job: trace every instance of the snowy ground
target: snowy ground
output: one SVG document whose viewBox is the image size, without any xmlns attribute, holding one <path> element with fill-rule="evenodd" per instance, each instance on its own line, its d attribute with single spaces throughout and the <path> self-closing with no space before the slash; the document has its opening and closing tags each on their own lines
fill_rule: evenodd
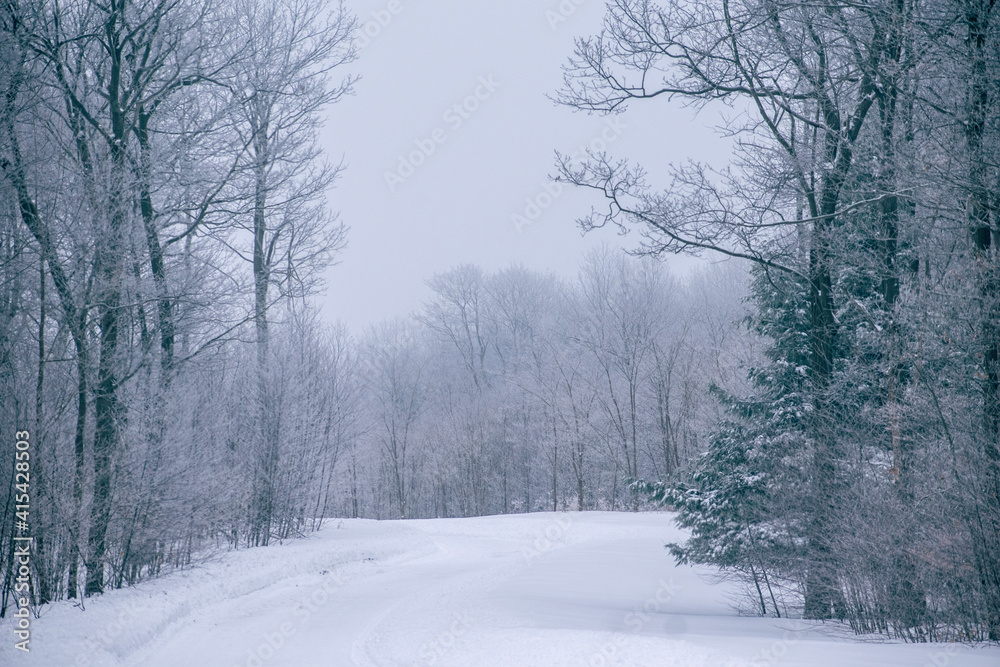
<svg viewBox="0 0 1000 667">
<path fill-rule="evenodd" d="M 318 534 L 279 546 L 228 553 L 203 566 L 88 601 L 86 612 L 65 603 L 50 606 L 32 625 L 31 654 L 15 651 L 10 619 L 0 621 L 0 665 L 43 665 L 47 667 L 106 665 L 249 667 L 475 665 L 532 666 L 759 666 L 998 667 L 1000 648 L 863 642 L 830 625 L 739 616 L 729 607 L 727 586 L 707 583 L 703 571 L 675 566 L 661 545 L 680 536 L 667 514 L 580 513 L 415 521 L 335 520 Z"/>
</svg>

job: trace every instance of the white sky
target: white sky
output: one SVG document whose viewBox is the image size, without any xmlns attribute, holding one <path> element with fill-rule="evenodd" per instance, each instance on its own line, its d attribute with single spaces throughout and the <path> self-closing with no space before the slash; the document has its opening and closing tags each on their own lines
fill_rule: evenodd
<svg viewBox="0 0 1000 667">
<path fill-rule="evenodd" d="M 525 213 L 527 201 L 543 194 L 554 167 L 553 150 L 571 153 L 601 136 L 610 119 L 578 113 L 547 100 L 562 85 L 561 67 L 572 53 L 574 38 L 598 32 L 605 9 L 602 0 L 417 0 L 348 0 L 351 8 L 373 36 L 349 69 L 363 76 L 353 95 L 330 109 L 322 139 L 331 159 L 345 158 L 347 169 L 331 195 L 331 205 L 350 227 L 349 244 L 327 276 L 327 291 L 317 299 L 327 320 L 343 320 L 355 332 L 379 320 L 415 311 L 428 293 L 424 283 L 432 274 L 462 263 L 476 263 L 488 270 L 514 263 L 571 276 L 587 250 L 601 243 L 629 244 L 610 229 L 582 236 L 574 221 L 597 201 L 585 193 L 566 189 L 528 226 L 517 229 L 511 216 Z M 706 113 L 699 115 L 663 98 L 643 104 L 616 118 L 625 124 L 607 150 L 614 156 L 635 158 L 650 167 L 689 158 L 726 158 L 729 145 L 712 130 L 719 117 Z M 391 191 L 384 174 L 398 171 L 400 160 L 436 138 L 435 152 Z M 481 99 L 472 113 L 449 111 L 478 90 Z M 480 80 L 499 84 L 492 93 Z M 552 25 L 553 16 L 566 19 Z"/>
</svg>

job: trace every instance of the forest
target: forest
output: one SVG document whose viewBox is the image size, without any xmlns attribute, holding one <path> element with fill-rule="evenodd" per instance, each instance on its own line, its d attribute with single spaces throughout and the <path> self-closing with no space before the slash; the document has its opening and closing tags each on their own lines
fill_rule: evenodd
<svg viewBox="0 0 1000 667">
<path fill-rule="evenodd" d="M 607 247 L 591 252 L 570 278 L 513 264 L 500 270 L 462 263 L 427 279 L 429 296 L 415 312 L 355 332 L 322 319 L 315 305 L 324 270 L 349 250 L 349 230 L 327 199 L 343 167 L 322 154 L 317 137 L 328 106 L 354 93 L 360 24 L 343 2 L 311 0 L 24 0 L 0 5 L 0 614 L 13 607 L 20 512 L 30 519 L 32 604 L 87 598 L 192 565 L 214 550 L 261 547 L 307 534 L 335 516 L 404 519 L 548 511 L 669 509 L 690 535 L 662 558 L 711 566 L 742 583 L 747 614 L 845 621 L 854 632 L 912 641 L 1000 641 L 1000 20 L 993 0 L 609 0 L 601 33 L 577 38 L 552 97 L 569 112 L 611 115 L 673 99 L 699 109 L 723 106 L 735 157 L 724 169 L 693 161 L 655 172 L 611 152 L 555 157 L 554 181 L 593 194 L 594 209 L 576 222 L 584 231 L 615 228 L 636 241 L 630 253 Z M 713 260 L 697 271 L 672 270 L 678 252 Z"/>
</svg>

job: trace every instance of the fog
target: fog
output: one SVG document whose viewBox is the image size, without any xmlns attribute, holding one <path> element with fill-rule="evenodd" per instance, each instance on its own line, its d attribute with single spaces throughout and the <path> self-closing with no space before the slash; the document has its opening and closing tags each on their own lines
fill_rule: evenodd
<svg viewBox="0 0 1000 667">
<path fill-rule="evenodd" d="M 573 275 L 587 249 L 605 243 L 628 248 L 635 241 L 606 229 L 584 236 L 574 221 L 598 202 L 584 193 L 551 184 L 555 150 L 570 154 L 588 147 L 639 160 L 650 170 L 694 157 L 720 163 L 729 156 L 729 143 L 715 131 L 721 116 L 714 108 L 701 113 L 664 98 L 657 103 L 609 118 L 573 112 L 550 101 L 562 83 L 561 68 L 572 53 L 574 39 L 600 30 L 604 6 L 595 0 L 571 2 L 512 0 L 499 3 L 396 0 L 356 0 L 351 6 L 364 25 L 358 59 L 349 69 L 361 76 L 355 94 L 330 108 L 322 140 L 329 160 L 344 160 L 346 168 L 329 200 L 350 228 L 347 248 L 326 275 L 327 291 L 318 301 L 327 320 L 341 320 L 356 331 L 375 321 L 416 310 L 427 291 L 423 282 L 434 273 L 465 262 L 492 269 L 515 263 L 565 276 Z M 668 258 L 674 272 L 693 265 L 690 257 Z"/>
</svg>

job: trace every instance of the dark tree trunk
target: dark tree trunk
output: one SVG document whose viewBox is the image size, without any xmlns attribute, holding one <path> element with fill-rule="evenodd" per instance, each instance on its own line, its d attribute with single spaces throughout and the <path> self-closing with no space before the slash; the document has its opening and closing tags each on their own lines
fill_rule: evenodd
<svg viewBox="0 0 1000 667">
<path fill-rule="evenodd" d="M 88 539 L 86 595 L 103 593 L 107 533 L 111 516 L 113 458 L 118 450 L 120 409 L 118 397 L 119 383 L 117 373 L 122 314 L 122 275 L 125 253 L 124 232 L 127 215 L 127 191 L 126 146 L 128 141 L 125 112 L 122 106 L 123 84 L 123 31 L 125 2 L 112 3 L 104 24 L 109 70 L 106 96 L 110 121 L 111 138 L 109 142 L 112 178 L 108 200 L 109 227 L 107 236 L 99 242 L 95 259 L 95 273 L 100 281 L 98 306 L 100 335 L 99 344 L 98 374 L 94 397 L 95 431 L 93 446 L 94 480 L 90 529 Z"/>
<path fill-rule="evenodd" d="M 967 210 L 979 280 L 979 292 L 982 308 L 979 336 L 981 341 L 981 380 L 983 403 L 983 435 L 981 439 L 986 467 L 983 471 L 983 507 L 980 518 L 972 522 L 978 569 L 986 603 L 988 633 L 990 640 L 1000 640 L 1000 561 L 995 557 L 1000 544 L 1000 257 L 997 246 L 1000 236 L 987 176 L 989 172 L 984 144 L 989 114 L 993 112 L 995 89 L 1000 80 L 989 68 L 990 32 L 994 0 L 967 0 L 966 8 L 967 38 L 972 66 L 968 94 L 968 117 L 965 124 L 967 149 L 969 153 L 969 189 Z"/>
<path fill-rule="evenodd" d="M 831 520 L 836 486 L 835 439 L 831 430 L 833 421 L 827 396 L 831 379 L 835 324 L 833 313 L 832 284 L 829 268 L 830 257 L 826 246 L 830 225 L 825 222 L 817 224 L 813 231 L 813 245 L 810 255 L 810 309 L 812 417 L 811 430 L 813 450 L 810 474 L 812 484 L 807 531 L 809 546 L 809 559 L 806 583 L 804 614 L 807 619 L 831 619 L 840 600 L 836 568 L 832 555 L 831 534 Z"/>
<path fill-rule="evenodd" d="M 46 353 L 45 342 L 46 310 L 46 277 L 44 257 L 39 261 L 39 308 L 38 331 L 38 366 L 37 370 L 35 415 L 36 419 L 34 439 L 36 453 L 32 470 L 36 497 L 43 499 L 46 507 L 51 507 L 51 500 L 47 497 L 45 483 L 45 472 L 39 464 L 45 458 L 40 455 L 45 438 L 44 427 L 44 386 Z M 43 525 L 36 521 L 32 527 L 35 549 L 34 563 L 38 574 L 37 594 L 39 604 L 47 604 L 50 600 L 50 586 L 45 551 L 45 535 Z M 36 509 L 35 516 L 40 512 Z"/>
</svg>

